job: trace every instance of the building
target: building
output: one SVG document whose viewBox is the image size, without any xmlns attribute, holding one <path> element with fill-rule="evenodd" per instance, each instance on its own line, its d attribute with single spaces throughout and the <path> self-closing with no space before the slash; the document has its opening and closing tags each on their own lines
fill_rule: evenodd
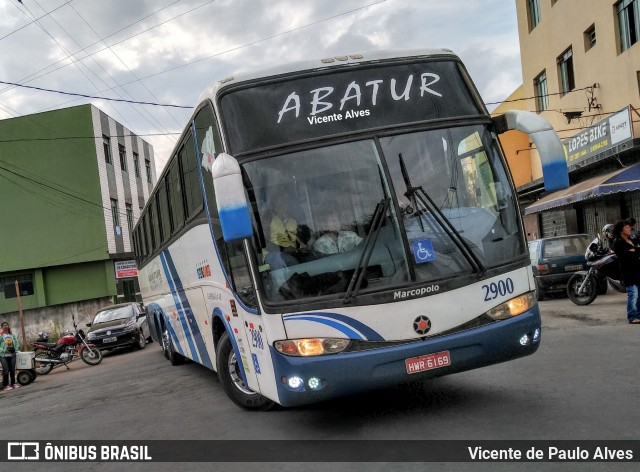
<svg viewBox="0 0 640 472">
<path fill-rule="evenodd" d="M 3 218 L 0 227 L 0 317 L 18 327 L 18 298 L 21 303 L 28 335 L 43 329 L 51 332 L 71 325 L 71 312 L 81 319 L 89 317 L 100 307 L 110 303 L 137 299 L 139 294 L 130 232 L 141 211 L 156 179 L 153 147 L 91 104 L 78 106 L 0 121 L 0 210 Z"/>
<path fill-rule="evenodd" d="M 519 108 L 540 113 L 555 127 L 565 145 L 571 188 L 548 195 L 543 190 L 541 165 L 534 146 L 521 135 L 506 135 L 503 140 L 512 171 L 520 177 L 516 182 L 529 238 L 584 232 L 594 235 L 604 224 L 629 216 L 640 217 L 640 156 L 640 140 L 634 138 L 640 130 L 640 42 L 640 0 L 516 0 L 523 82 L 516 95 L 522 100 L 503 104 L 495 113 L 511 108 Z M 527 174 L 531 176 L 528 182 L 521 181 Z"/>
</svg>

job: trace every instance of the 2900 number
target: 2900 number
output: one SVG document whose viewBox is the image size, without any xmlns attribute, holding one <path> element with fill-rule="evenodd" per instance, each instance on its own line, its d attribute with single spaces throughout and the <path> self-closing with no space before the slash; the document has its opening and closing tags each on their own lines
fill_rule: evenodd
<svg viewBox="0 0 640 472">
<path fill-rule="evenodd" d="M 507 279 L 498 281 L 497 283 L 493 282 L 487 285 L 481 285 L 484 292 L 484 301 L 490 301 L 500 296 L 505 296 L 514 292 L 514 284 L 512 279 L 508 278 Z"/>
</svg>

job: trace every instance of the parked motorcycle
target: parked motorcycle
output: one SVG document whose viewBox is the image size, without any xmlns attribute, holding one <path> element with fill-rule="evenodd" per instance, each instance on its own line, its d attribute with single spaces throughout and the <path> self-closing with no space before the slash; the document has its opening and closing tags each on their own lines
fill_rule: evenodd
<svg viewBox="0 0 640 472">
<path fill-rule="evenodd" d="M 35 362 L 36 366 L 35 370 L 38 374 L 45 375 L 49 373 L 57 365 L 64 365 L 69 370 L 68 363 L 79 357 L 86 363 L 93 366 L 99 364 L 102 360 L 102 353 L 94 344 L 90 344 L 86 342 L 84 330 L 78 329 L 74 316 L 73 319 L 74 331 L 68 332 L 55 343 L 40 341 L 43 339 L 49 339 L 47 333 L 39 333 L 39 339 L 33 342 L 32 346 L 36 354 Z"/>
<path fill-rule="evenodd" d="M 601 283 L 605 284 L 608 282 L 614 290 L 622 293 L 626 293 L 626 288 L 622 283 L 619 265 L 615 254 L 607 254 L 587 262 L 588 271 L 577 271 L 569 280 L 567 286 L 567 294 L 571 301 L 577 305 L 587 305 L 591 303 L 596 299 L 598 294 L 606 293 L 606 285 L 602 288 Z"/>
</svg>

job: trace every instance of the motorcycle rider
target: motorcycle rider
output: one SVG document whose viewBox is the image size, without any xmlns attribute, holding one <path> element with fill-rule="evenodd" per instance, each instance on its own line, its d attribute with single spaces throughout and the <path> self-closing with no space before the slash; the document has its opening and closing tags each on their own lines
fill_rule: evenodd
<svg viewBox="0 0 640 472">
<path fill-rule="evenodd" d="M 602 228 L 602 237 L 599 233 L 594 240 L 589 245 L 585 253 L 585 257 L 588 262 L 598 258 L 613 252 L 612 247 L 614 238 L 613 233 L 614 224 L 605 224 Z"/>
</svg>

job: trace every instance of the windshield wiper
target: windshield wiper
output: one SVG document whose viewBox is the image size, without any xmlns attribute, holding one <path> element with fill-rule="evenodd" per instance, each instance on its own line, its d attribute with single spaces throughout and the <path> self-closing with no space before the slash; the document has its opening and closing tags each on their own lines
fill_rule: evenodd
<svg viewBox="0 0 640 472">
<path fill-rule="evenodd" d="M 486 271 L 482 263 L 460 234 L 433 201 L 422 186 L 413 187 L 401 153 L 399 155 L 399 162 L 406 189 L 405 195 L 416 207 L 419 202 L 424 209 L 431 213 L 433 217 L 439 225 L 453 241 L 460 250 L 465 258 L 476 272 L 483 273 Z"/>
<path fill-rule="evenodd" d="M 373 252 L 381 227 L 390 205 L 390 198 L 388 197 L 377 203 L 376 207 L 373 214 L 370 227 L 365 239 L 362 252 L 348 286 L 343 302 L 345 305 L 353 303 L 358 294 L 360 288 L 365 277 L 369 261 Z"/>
</svg>

